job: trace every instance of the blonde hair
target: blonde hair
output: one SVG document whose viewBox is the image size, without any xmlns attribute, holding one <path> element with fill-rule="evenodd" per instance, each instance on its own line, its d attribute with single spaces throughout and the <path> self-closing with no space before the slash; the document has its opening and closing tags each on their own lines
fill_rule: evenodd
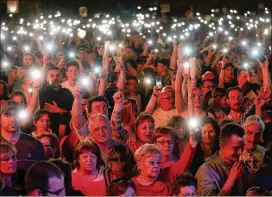
<svg viewBox="0 0 272 197">
<path fill-rule="evenodd" d="M 157 154 L 161 155 L 161 152 L 157 145 L 153 144 L 146 144 L 142 145 L 140 148 L 139 147 L 136 151 L 134 155 L 136 163 L 137 163 L 137 165 L 141 162 L 147 159 L 148 157 L 157 155 Z"/>
<path fill-rule="evenodd" d="M 245 122 L 244 121 L 243 128 L 244 128 L 250 125 L 257 123 L 259 124 L 259 130 L 262 134 L 265 128 L 265 125 L 263 121 L 259 116 L 253 115 L 248 117 L 247 118 Z"/>
</svg>

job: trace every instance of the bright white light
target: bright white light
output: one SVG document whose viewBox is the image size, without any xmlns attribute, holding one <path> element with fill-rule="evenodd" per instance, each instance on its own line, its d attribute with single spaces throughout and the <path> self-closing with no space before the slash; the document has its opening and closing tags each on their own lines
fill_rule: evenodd
<svg viewBox="0 0 272 197">
<path fill-rule="evenodd" d="M 148 85 L 150 85 L 152 81 L 150 78 L 145 78 L 145 83 Z"/>
<path fill-rule="evenodd" d="M 40 78 L 41 76 L 41 71 L 37 69 L 34 69 L 30 71 L 30 72 L 32 79 L 36 80 Z"/>
<path fill-rule="evenodd" d="M 213 32 L 209 32 L 209 36 L 213 37 L 212 36 L 214 35 Z"/>
<path fill-rule="evenodd" d="M 170 35 L 167 39 L 168 42 L 171 42 L 173 39 Z"/>
<path fill-rule="evenodd" d="M 18 114 L 18 117 L 22 120 L 26 119 L 28 115 L 26 111 L 25 110 L 21 110 Z"/>
<path fill-rule="evenodd" d="M 24 48 L 24 50 L 28 52 L 29 50 L 30 52 L 30 47 L 27 45 L 25 45 Z"/>
<path fill-rule="evenodd" d="M 217 47 L 217 45 L 215 43 L 212 47 L 214 48 L 212 49 L 216 49 Z"/>
<path fill-rule="evenodd" d="M 248 63 L 244 63 L 243 65 L 247 70 L 249 66 L 249 64 Z"/>
<path fill-rule="evenodd" d="M 86 31 L 81 29 L 79 29 L 78 32 L 78 36 L 81 40 L 82 39 L 86 36 Z"/>
<path fill-rule="evenodd" d="M 156 54 L 157 52 L 158 54 L 159 50 L 157 48 L 154 50 Z"/>
<path fill-rule="evenodd" d="M 189 62 L 184 62 L 183 67 L 184 65 L 184 69 L 189 69 L 190 65 Z"/>
<path fill-rule="evenodd" d="M 97 37 L 97 40 L 100 41 L 101 41 L 101 37 Z"/>
<path fill-rule="evenodd" d="M 110 51 L 114 51 L 115 50 L 115 46 L 114 45 L 110 45 L 109 48 Z"/>
<path fill-rule="evenodd" d="M 268 35 L 269 32 L 268 29 L 265 29 L 264 31 L 264 35 Z"/>
<path fill-rule="evenodd" d="M 224 54 L 228 52 L 228 49 L 227 48 L 223 48 L 223 50 L 222 50 Z"/>
<path fill-rule="evenodd" d="M 38 39 L 42 41 L 44 38 L 43 36 L 39 36 Z"/>
<path fill-rule="evenodd" d="M 192 49 L 189 47 L 185 47 L 184 50 L 184 54 L 189 56 L 190 55 L 192 54 Z"/>
<path fill-rule="evenodd" d="M 69 56 L 70 58 L 74 58 L 75 57 L 75 53 L 73 52 L 69 52 Z"/>
<path fill-rule="evenodd" d="M 188 125 L 190 129 L 194 129 L 198 127 L 199 127 L 199 120 L 195 118 L 190 118 L 188 121 Z"/>
<path fill-rule="evenodd" d="M 138 6 L 137 9 L 141 9 L 141 6 Z"/>
<path fill-rule="evenodd" d="M 242 41 L 242 45 L 244 46 L 248 44 L 247 43 L 246 41 Z"/>
<path fill-rule="evenodd" d="M 11 45 L 10 47 L 9 45 L 7 48 L 8 51 L 11 51 L 12 49 Z"/>
<path fill-rule="evenodd" d="M 222 26 L 221 28 L 220 26 L 218 29 L 219 32 L 222 32 L 223 30 Z"/>
<path fill-rule="evenodd" d="M 101 72 L 101 68 L 97 66 L 97 67 L 94 68 L 94 72 L 97 74 L 99 74 Z"/>
<path fill-rule="evenodd" d="M 234 39 L 230 36 L 229 39 L 230 41 Z"/>
<path fill-rule="evenodd" d="M 9 65 L 8 61 L 3 61 L 2 63 L 3 67 L 8 67 Z"/>
<path fill-rule="evenodd" d="M 32 87 L 31 89 L 30 87 L 28 90 L 29 93 L 32 93 L 33 91 Z"/>
<path fill-rule="evenodd" d="M 148 45 L 152 45 L 153 43 L 153 41 L 152 40 L 148 40 L 147 44 L 148 42 Z"/>
<path fill-rule="evenodd" d="M 85 87 L 89 85 L 90 84 L 90 80 L 89 77 L 82 77 L 80 80 L 81 85 L 85 86 Z"/>
<path fill-rule="evenodd" d="M 50 53 L 53 49 L 53 44 L 47 44 L 46 47 L 46 48 Z"/>
<path fill-rule="evenodd" d="M 259 52 L 257 49 L 253 49 L 252 51 L 252 55 L 255 56 L 256 56 L 260 53 Z"/>
</svg>

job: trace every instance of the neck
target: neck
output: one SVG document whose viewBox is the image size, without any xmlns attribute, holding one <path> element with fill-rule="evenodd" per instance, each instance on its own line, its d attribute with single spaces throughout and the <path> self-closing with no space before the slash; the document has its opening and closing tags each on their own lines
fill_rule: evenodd
<svg viewBox="0 0 272 197">
<path fill-rule="evenodd" d="M 81 175 L 86 176 L 90 176 L 94 178 L 96 178 L 98 173 L 98 171 L 95 167 L 95 169 L 91 171 L 87 171 L 79 168 L 78 170 Z"/>
<path fill-rule="evenodd" d="M 3 130 L 1 132 L 2 137 L 3 137 L 9 142 L 13 144 L 14 144 L 19 140 L 20 136 L 20 130 L 18 129 L 14 132 L 10 132 Z"/>
<path fill-rule="evenodd" d="M 165 76 L 166 75 L 166 71 L 162 71 L 164 72 L 160 72 L 159 75 L 161 76 Z"/>
<path fill-rule="evenodd" d="M 1 177 L 2 179 L 2 189 L 6 186 L 10 187 L 11 189 L 12 185 L 12 175 L 3 175 L 3 173 Z"/>
<path fill-rule="evenodd" d="M 35 135 L 40 135 L 46 132 L 45 130 L 41 129 L 35 129 L 33 133 L 37 134 Z"/>
<path fill-rule="evenodd" d="M 136 92 L 131 92 L 129 93 L 131 97 L 133 96 L 137 96 Z"/>
<path fill-rule="evenodd" d="M 157 177 L 153 177 L 147 176 L 142 173 L 140 173 L 140 174 L 137 178 L 137 180 L 140 184 L 145 185 L 150 185 L 156 181 Z"/>
<path fill-rule="evenodd" d="M 162 163 L 165 163 L 170 162 L 174 160 L 173 154 L 168 154 L 170 155 L 162 155 Z"/>
<path fill-rule="evenodd" d="M 76 81 L 70 79 L 69 81 L 69 77 L 67 81 L 70 86 L 74 87 L 76 85 Z"/>
<path fill-rule="evenodd" d="M 237 112 L 237 111 L 232 110 L 231 109 L 230 114 L 235 120 L 240 120 L 241 116 L 241 112 Z"/>
<path fill-rule="evenodd" d="M 234 163 L 226 157 L 225 156 L 220 149 L 219 154 L 220 158 L 226 162 L 226 163 L 230 164 Z"/>
<path fill-rule="evenodd" d="M 102 151 L 107 153 L 111 151 L 112 147 L 113 141 L 114 140 L 110 139 L 104 143 L 97 143 L 98 146 L 101 151 L 102 149 Z"/>
<path fill-rule="evenodd" d="M 160 107 L 162 111 L 170 111 L 172 109 L 169 109 L 169 108 L 165 106 L 162 106 Z"/>
</svg>

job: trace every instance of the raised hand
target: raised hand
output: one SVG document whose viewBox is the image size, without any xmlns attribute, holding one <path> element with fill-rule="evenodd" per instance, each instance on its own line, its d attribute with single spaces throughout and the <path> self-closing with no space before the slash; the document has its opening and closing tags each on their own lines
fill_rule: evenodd
<svg viewBox="0 0 272 197">
<path fill-rule="evenodd" d="M 124 99 L 124 95 L 123 94 L 120 90 L 118 91 L 113 95 L 113 99 L 115 103 L 115 104 L 119 104 L 123 103 Z"/>
</svg>

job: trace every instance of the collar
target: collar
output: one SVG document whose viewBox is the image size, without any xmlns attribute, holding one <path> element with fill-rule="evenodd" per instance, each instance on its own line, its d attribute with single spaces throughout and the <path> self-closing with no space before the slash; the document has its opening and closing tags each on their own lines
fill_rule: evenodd
<svg viewBox="0 0 272 197">
<path fill-rule="evenodd" d="M 19 129 L 19 133 L 18 130 L 15 135 L 12 137 L 10 136 L 12 135 L 4 135 L 6 134 L 2 132 L 1 135 L 6 141 L 14 145 L 19 141 L 21 135 L 21 131 Z"/>
</svg>

